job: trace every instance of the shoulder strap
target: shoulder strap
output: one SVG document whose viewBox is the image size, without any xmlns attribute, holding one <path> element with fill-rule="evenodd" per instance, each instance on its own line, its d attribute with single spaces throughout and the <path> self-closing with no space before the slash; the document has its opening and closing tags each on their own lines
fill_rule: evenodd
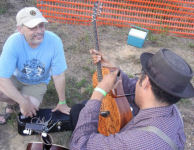
<svg viewBox="0 0 194 150">
<path fill-rule="evenodd" d="M 154 126 L 149 126 L 140 128 L 138 129 L 142 130 L 152 132 L 154 133 L 162 139 L 167 143 L 170 145 L 173 150 L 178 150 L 178 148 L 176 144 L 161 130 L 158 128 Z"/>
</svg>

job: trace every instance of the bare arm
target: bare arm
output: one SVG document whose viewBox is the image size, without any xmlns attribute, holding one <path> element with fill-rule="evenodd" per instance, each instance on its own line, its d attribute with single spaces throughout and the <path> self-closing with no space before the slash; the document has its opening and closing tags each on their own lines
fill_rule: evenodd
<svg viewBox="0 0 194 150">
<path fill-rule="evenodd" d="M 23 102 L 21 101 L 24 101 L 25 100 L 23 96 L 21 94 L 15 87 L 12 82 L 9 78 L 0 78 L 0 90 L 7 96 L 19 104 Z"/>
<path fill-rule="evenodd" d="M 39 108 L 37 108 L 31 103 L 29 99 L 24 97 L 17 89 L 13 84 L 11 80 L 8 78 L 0 78 L 0 90 L 7 96 L 14 101 L 20 105 L 20 108 L 23 115 L 28 116 L 32 116 L 36 114 L 36 110 Z"/>
<path fill-rule="evenodd" d="M 53 79 L 55 86 L 58 96 L 59 100 L 61 101 L 65 100 L 65 73 L 63 72 L 64 73 L 59 74 L 61 75 L 53 76 Z"/>
<path fill-rule="evenodd" d="M 62 101 L 66 100 L 65 97 L 65 73 L 63 72 L 64 73 L 59 74 L 61 75 L 53 76 L 53 80 L 55 85 L 55 87 L 58 95 L 59 101 L 63 102 Z M 68 104 L 57 104 L 56 108 L 52 110 L 54 111 L 58 110 L 64 113 L 69 114 L 70 108 L 66 105 Z"/>
</svg>

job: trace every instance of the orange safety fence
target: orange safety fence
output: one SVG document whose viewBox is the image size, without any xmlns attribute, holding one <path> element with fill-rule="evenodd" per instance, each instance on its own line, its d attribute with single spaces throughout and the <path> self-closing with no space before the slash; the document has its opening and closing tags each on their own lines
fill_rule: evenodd
<svg viewBox="0 0 194 150">
<path fill-rule="evenodd" d="M 158 32 L 163 32 L 172 34 L 177 36 L 189 38 L 194 39 L 194 0 L 98 0 L 102 5 L 102 10 L 100 14 L 97 19 L 97 25 L 106 25 L 122 27 L 130 27 L 131 25 L 135 25 L 144 28 Z M 88 25 L 92 25 L 92 19 L 94 3 L 97 0 L 37 0 L 37 6 L 43 14 L 50 22 L 54 22 L 70 24 Z"/>
</svg>

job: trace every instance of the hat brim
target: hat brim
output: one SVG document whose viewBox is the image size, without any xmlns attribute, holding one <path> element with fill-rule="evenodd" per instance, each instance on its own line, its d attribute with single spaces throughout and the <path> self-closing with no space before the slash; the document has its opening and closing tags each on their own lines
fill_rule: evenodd
<svg viewBox="0 0 194 150">
<path fill-rule="evenodd" d="M 43 22 L 45 23 L 49 23 L 48 22 L 45 18 L 35 18 L 27 22 L 23 23 L 24 25 L 30 28 L 33 28 L 39 24 Z"/>
<path fill-rule="evenodd" d="M 194 97 L 194 89 L 191 83 L 189 83 L 185 89 L 184 90 L 184 91 L 178 93 L 170 91 L 169 89 L 168 91 L 166 87 L 162 87 L 161 84 L 160 86 L 153 76 L 149 71 L 147 67 L 148 61 L 149 59 L 153 57 L 153 54 L 149 53 L 143 53 L 140 57 L 141 64 L 143 69 L 150 79 L 159 87 L 166 92 L 174 96 L 180 97 L 183 98 L 187 98 Z"/>
</svg>

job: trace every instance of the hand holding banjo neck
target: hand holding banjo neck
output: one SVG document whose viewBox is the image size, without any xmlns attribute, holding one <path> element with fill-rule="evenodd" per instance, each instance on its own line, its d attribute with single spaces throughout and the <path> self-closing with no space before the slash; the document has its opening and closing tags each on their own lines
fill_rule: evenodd
<svg viewBox="0 0 194 150">
<path fill-rule="evenodd" d="M 114 134 L 120 131 L 121 128 L 132 119 L 132 114 L 128 101 L 126 97 L 123 89 L 122 80 L 120 74 L 119 74 L 118 78 L 117 85 L 113 91 L 115 91 L 116 95 L 111 92 L 106 95 L 102 101 L 99 118 L 98 127 L 98 132 L 106 136 L 109 136 L 110 134 Z M 102 4 L 97 1 L 94 4 L 92 20 L 94 33 L 95 44 L 95 48 L 98 52 L 99 51 L 99 47 L 97 29 L 97 25 L 96 20 L 99 12 L 101 12 L 102 8 Z M 101 67 L 101 62 L 97 62 L 97 70 L 98 71 L 93 74 L 93 87 L 96 87 L 98 83 L 102 80 L 103 76 L 109 74 L 110 70 L 107 68 Z"/>
</svg>

